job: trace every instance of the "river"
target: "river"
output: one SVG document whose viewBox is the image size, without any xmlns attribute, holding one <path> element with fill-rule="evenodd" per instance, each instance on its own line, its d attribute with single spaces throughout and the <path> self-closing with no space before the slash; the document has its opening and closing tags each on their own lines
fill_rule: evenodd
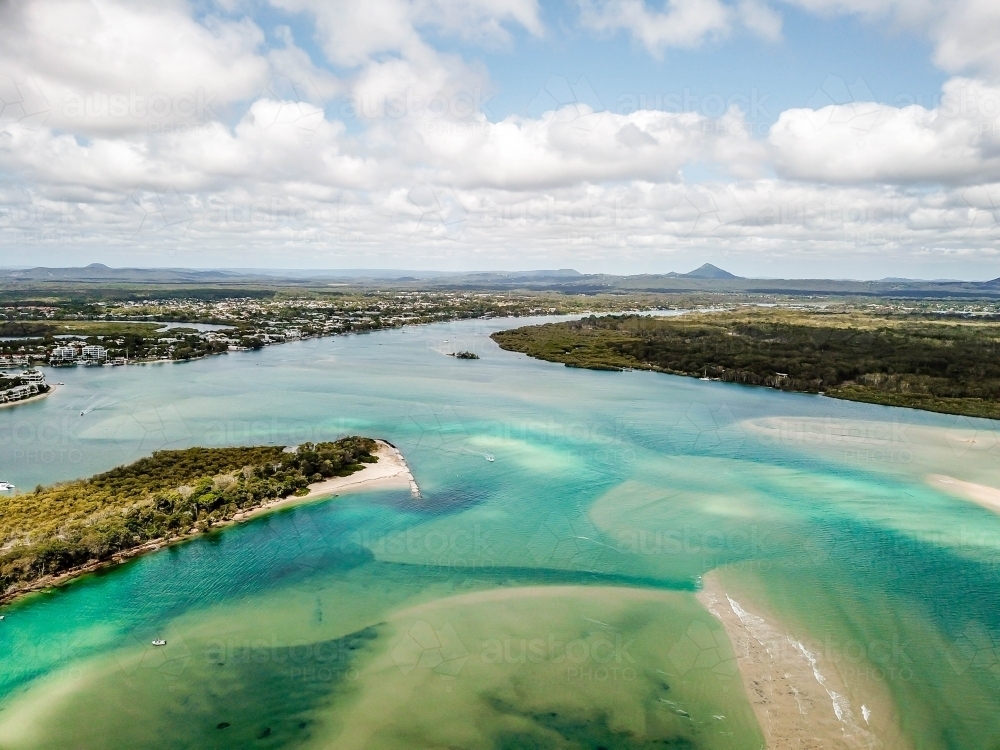
<svg viewBox="0 0 1000 750">
<path fill-rule="evenodd" d="M 0 748 L 650 747 L 759 748 L 763 735 L 725 630 L 694 595 L 713 570 L 730 596 L 814 656 L 832 701 L 802 710 L 828 713 L 871 747 L 982 748 L 1000 744 L 1000 516 L 953 494 L 927 475 L 940 474 L 1000 487 L 997 423 L 649 373 L 580 371 L 502 351 L 488 337 L 493 330 L 533 322 L 524 319 L 461 322 L 297 342 L 184 363 L 61 370 L 63 385 L 47 398 L 0 412 L 0 478 L 23 488 L 86 476 L 165 448 L 243 444 L 295 444 L 355 434 L 388 439 L 405 455 L 424 497 L 415 501 L 406 490 L 363 492 L 274 513 L 6 606 L 0 626 Z M 479 361 L 445 356 L 459 350 L 475 351 Z"/>
</svg>

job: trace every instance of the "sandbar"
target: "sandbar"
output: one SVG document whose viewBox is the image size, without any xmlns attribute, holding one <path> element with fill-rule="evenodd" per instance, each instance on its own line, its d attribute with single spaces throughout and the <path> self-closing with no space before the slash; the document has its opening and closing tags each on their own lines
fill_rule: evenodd
<svg viewBox="0 0 1000 750">
<path fill-rule="evenodd" d="M 756 606 L 733 600 L 715 573 L 704 576 L 703 587 L 696 597 L 724 626 L 736 654 L 739 672 L 769 750 L 786 750 L 808 748 L 828 750 L 856 750 L 875 748 L 909 748 L 909 743 L 898 735 L 890 699 L 883 695 L 871 695 L 864 704 L 853 705 L 848 696 L 848 690 L 834 664 L 822 654 L 811 651 L 770 616 L 766 619 L 756 612 Z M 894 736 L 891 742 L 886 742 L 888 733 Z"/>
<path fill-rule="evenodd" d="M 374 454 L 379 458 L 377 463 L 367 465 L 362 469 L 348 476 L 333 478 L 309 485 L 309 492 L 305 495 L 284 497 L 233 516 L 233 521 L 240 521 L 287 507 L 329 497 L 338 493 L 374 489 L 409 488 L 413 498 L 420 498 L 419 488 L 404 458 L 398 449 L 386 441 L 376 440 L 378 446 Z"/>
<path fill-rule="evenodd" d="M 955 478 L 950 476 L 939 474 L 929 474 L 927 479 L 935 488 L 970 501 L 996 513 L 1000 513 L 1000 489 Z"/>
</svg>

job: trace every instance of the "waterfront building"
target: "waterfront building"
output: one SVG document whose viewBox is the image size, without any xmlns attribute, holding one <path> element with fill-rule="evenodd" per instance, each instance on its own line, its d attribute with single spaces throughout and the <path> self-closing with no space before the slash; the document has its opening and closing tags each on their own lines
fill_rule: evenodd
<svg viewBox="0 0 1000 750">
<path fill-rule="evenodd" d="M 81 354 L 82 358 L 85 363 L 104 363 L 107 359 L 107 351 L 105 347 L 98 345 L 83 346 Z"/>
<path fill-rule="evenodd" d="M 0 403 L 7 403 L 22 400 L 38 394 L 40 391 L 38 385 L 34 383 L 29 383 L 5 390 L 0 392 Z"/>
<path fill-rule="evenodd" d="M 75 348 L 70 346 L 61 346 L 54 348 L 50 356 L 50 364 L 55 365 L 66 365 L 75 364 L 77 360 L 77 352 Z"/>
</svg>

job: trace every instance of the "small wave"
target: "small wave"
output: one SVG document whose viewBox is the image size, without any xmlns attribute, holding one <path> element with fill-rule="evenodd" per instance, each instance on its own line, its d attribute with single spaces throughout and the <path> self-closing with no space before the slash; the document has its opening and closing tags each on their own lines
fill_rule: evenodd
<svg viewBox="0 0 1000 750">
<path fill-rule="evenodd" d="M 854 716 L 847 698 L 834 691 L 827 685 L 827 681 L 818 668 L 818 662 L 816 656 L 811 652 L 800 642 L 789 637 L 788 641 L 799 651 L 803 654 L 810 664 L 814 677 L 827 693 L 831 700 L 836 718 L 842 723 L 847 724 L 853 728 L 857 728 L 854 722 Z"/>
</svg>

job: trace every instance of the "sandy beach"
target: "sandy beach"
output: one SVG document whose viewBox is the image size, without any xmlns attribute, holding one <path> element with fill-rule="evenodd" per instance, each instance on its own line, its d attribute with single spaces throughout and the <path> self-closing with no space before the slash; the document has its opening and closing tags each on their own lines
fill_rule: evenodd
<svg viewBox="0 0 1000 750">
<path fill-rule="evenodd" d="M 855 706 L 848 697 L 849 693 L 835 666 L 821 654 L 812 652 L 782 628 L 774 619 L 760 616 L 753 605 L 738 602 L 729 595 L 716 575 L 710 574 L 705 577 L 697 599 L 724 625 L 733 646 L 742 680 L 770 750 L 870 750 L 874 748 L 906 749 L 910 745 L 900 738 L 887 695 L 874 695 Z"/>
<path fill-rule="evenodd" d="M 1000 513 L 1000 489 L 984 485 L 966 481 L 942 474 L 931 474 L 927 476 L 927 480 L 934 488 L 975 503 L 993 512 Z"/>
<path fill-rule="evenodd" d="M 345 477 L 337 477 L 309 485 L 309 492 L 303 495 L 285 497 L 234 516 L 232 521 L 243 521 L 256 516 L 298 504 L 306 503 L 341 493 L 373 489 L 409 488 L 413 498 L 420 498 L 420 491 L 406 462 L 399 450 L 385 441 L 377 440 L 378 447 L 375 453 L 379 462 L 366 465 L 364 469 Z"/>
<path fill-rule="evenodd" d="M 37 394 L 25 399 L 0 404 L 0 409 L 13 407 L 38 401 L 50 395 L 56 391 L 57 386 L 49 384 L 49 390 L 43 393 Z"/>
</svg>

